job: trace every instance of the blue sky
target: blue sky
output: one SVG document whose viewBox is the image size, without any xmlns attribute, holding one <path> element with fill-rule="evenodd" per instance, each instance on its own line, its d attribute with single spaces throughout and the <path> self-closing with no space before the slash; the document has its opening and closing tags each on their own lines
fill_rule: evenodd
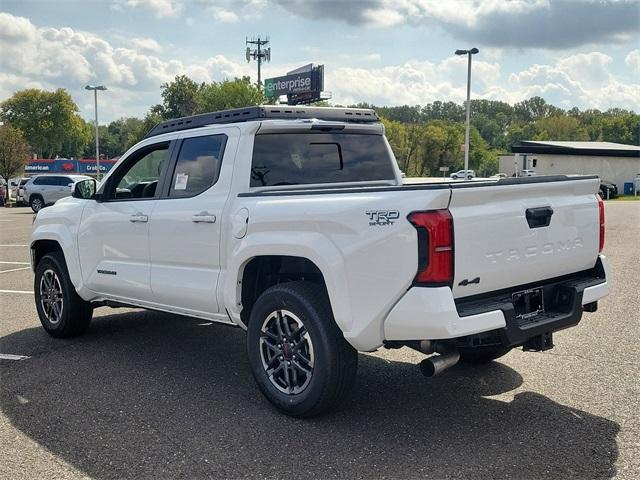
<svg viewBox="0 0 640 480">
<path fill-rule="evenodd" d="M 276 76 L 308 62 L 325 64 L 325 89 L 332 92 L 334 102 L 345 103 L 364 101 L 379 104 L 422 104 L 436 100 L 462 101 L 465 94 L 466 64 L 452 53 L 457 48 L 478 47 L 481 51 L 474 59 L 472 96 L 516 102 L 537 94 L 562 107 L 599 108 L 621 107 L 640 110 L 640 5 L 639 1 L 469 0 L 323 0 L 143 0 L 27 1 L 2 0 L 0 4 L 0 101 L 21 87 L 68 88 L 86 119 L 92 116 L 91 96 L 81 88 L 87 83 L 105 83 L 109 89 L 101 102 L 101 122 L 131 115 L 141 116 L 153 104 L 159 102 L 160 84 L 182 73 L 203 82 L 245 75 L 255 78 L 256 66 L 244 61 L 245 35 L 270 35 L 273 61 L 265 67 L 265 76 Z"/>
</svg>

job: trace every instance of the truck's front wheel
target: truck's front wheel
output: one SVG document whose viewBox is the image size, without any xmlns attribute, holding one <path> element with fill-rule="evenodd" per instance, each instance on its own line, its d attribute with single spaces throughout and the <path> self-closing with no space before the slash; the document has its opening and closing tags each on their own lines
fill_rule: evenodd
<svg viewBox="0 0 640 480">
<path fill-rule="evenodd" d="M 259 388 L 271 403 L 286 414 L 298 417 L 312 417 L 333 408 L 346 398 L 354 382 L 357 368 L 357 353 L 346 341 L 334 320 L 327 294 L 320 286 L 307 282 L 291 282 L 274 286 L 266 290 L 255 303 L 251 312 L 247 335 L 247 348 L 251 369 Z"/>
<path fill-rule="evenodd" d="M 37 311 L 41 322 L 45 330 L 54 337 L 64 338 L 81 334 L 87 329 L 92 319 L 93 309 L 92 305 L 78 296 L 70 279 L 63 255 L 57 251 L 46 255 L 40 260 L 36 268 L 34 280 L 34 289 Z"/>
</svg>

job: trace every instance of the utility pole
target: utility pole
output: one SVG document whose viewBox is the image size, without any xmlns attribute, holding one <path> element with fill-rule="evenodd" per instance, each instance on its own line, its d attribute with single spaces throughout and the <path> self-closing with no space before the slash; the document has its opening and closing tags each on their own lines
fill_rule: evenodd
<svg viewBox="0 0 640 480">
<path fill-rule="evenodd" d="M 99 139 L 98 116 L 97 91 L 99 90 L 103 91 L 108 89 L 104 85 L 100 85 L 96 86 L 92 85 L 88 85 L 84 87 L 87 90 L 93 90 L 94 92 L 95 123 L 95 138 L 96 160 L 96 180 L 100 182 L 100 171 L 99 148 Z"/>
<path fill-rule="evenodd" d="M 472 55 L 477 54 L 479 51 L 476 47 L 468 50 L 462 50 L 460 49 L 455 51 L 455 55 L 468 55 L 467 86 L 466 113 L 465 145 L 464 158 L 465 165 L 464 167 L 466 175 L 469 168 L 469 153 L 470 119 L 470 100 L 471 78 L 471 73 Z"/>
<path fill-rule="evenodd" d="M 251 39 L 246 38 L 246 59 L 248 63 L 253 59 L 257 61 L 258 67 L 258 83 L 260 89 L 261 87 L 261 65 L 263 61 L 269 62 L 271 57 L 271 47 L 265 49 L 261 48 L 269 44 L 269 37 L 262 38 L 259 36 L 256 38 L 252 37 Z"/>
</svg>

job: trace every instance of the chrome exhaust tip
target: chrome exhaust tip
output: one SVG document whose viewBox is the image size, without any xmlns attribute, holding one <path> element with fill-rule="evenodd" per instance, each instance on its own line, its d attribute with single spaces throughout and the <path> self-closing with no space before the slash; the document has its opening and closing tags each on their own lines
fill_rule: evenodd
<svg viewBox="0 0 640 480">
<path fill-rule="evenodd" d="M 419 365 L 422 374 L 427 377 L 432 377 L 439 374 L 458 363 L 460 359 L 460 355 L 458 351 L 454 351 L 446 353 L 432 356 L 421 361 Z"/>
</svg>

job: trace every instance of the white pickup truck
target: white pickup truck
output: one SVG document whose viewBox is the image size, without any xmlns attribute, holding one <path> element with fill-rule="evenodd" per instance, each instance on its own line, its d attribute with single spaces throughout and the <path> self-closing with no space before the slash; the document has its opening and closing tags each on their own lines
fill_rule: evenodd
<svg viewBox="0 0 640 480">
<path fill-rule="evenodd" d="M 72 196 L 38 212 L 34 220 L 31 247 L 36 307 L 43 326 L 55 338 L 80 334 L 89 326 L 94 306 L 134 306 L 230 324 L 245 329 L 249 364 L 261 392 L 281 411 L 298 417 L 314 416 L 335 406 L 347 396 L 357 371 L 357 352 L 408 346 L 429 355 L 420 365 L 424 374 L 433 375 L 458 362 L 489 362 L 517 346 L 536 351 L 552 348 L 552 332 L 578 324 L 584 311 L 596 311 L 598 300 L 609 293 L 607 262 L 603 255 L 604 213 L 596 176 L 565 176 L 437 181 L 405 186 L 380 122 L 372 110 L 266 106 L 205 114 L 161 123 L 121 158 L 99 185 L 92 179 L 78 183 Z"/>
</svg>

